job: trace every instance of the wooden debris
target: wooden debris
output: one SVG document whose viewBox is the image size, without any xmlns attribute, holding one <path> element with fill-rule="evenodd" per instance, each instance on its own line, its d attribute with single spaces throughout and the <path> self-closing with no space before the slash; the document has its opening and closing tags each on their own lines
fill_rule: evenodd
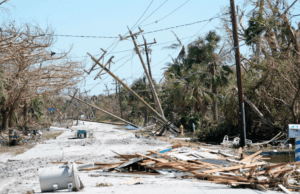
<svg viewBox="0 0 300 194">
<path fill-rule="evenodd" d="M 149 159 L 154 161 L 163 163 L 167 163 L 169 161 L 162 159 L 158 159 L 148 156 L 142 154 L 136 153 L 136 157 L 137 156 Z"/>
<path fill-rule="evenodd" d="M 238 155 L 239 159 L 244 159 L 244 155 L 242 147 L 240 147 L 238 151 Z"/>
<path fill-rule="evenodd" d="M 116 152 L 112 150 L 111 149 L 112 152 L 127 160 L 129 160 L 129 158 L 127 158 L 127 157 Z"/>
<path fill-rule="evenodd" d="M 138 163 L 143 166 L 145 165 L 149 165 L 156 164 L 156 161 L 149 161 L 145 162 L 145 161 L 141 163 Z"/>
<path fill-rule="evenodd" d="M 261 153 L 263 152 L 261 150 L 249 156 L 244 158 L 244 159 L 241 160 L 241 162 L 249 162 L 254 158 Z"/>
<path fill-rule="evenodd" d="M 229 171 L 242 169 L 244 168 L 257 167 L 257 166 L 265 164 L 266 163 L 256 163 L 256 164 L 240 165 L 229 167 L 220 168 L 211 170 L 203 171 L 205 173 L 213 173 L 220 172 Z"/>
<path fill-rule="evenodd" d="M 188 149 L 179 149 L 175 150 L 171 149 L 162 150 L 168 152 L 164 153 L 160 153 L 157 151 L 147 151 L 149 154 L 136 153 L 135 155 L 123 155 L 116 153 L 119 159 L 127 159 L 123 162 L 113 163 L 103 163 L 95 162 L 96 168 L 84 169 L 87 171 L 91 171 L 99 169 L 107 171 L 113 171 L 114 169 L 121 173 L 109 173 L 109 176 L 117 176 L 140 177 L 139 174 L 143 174 L 143 176 L 150 176 L 154 174 L 156 178 L 163 177 L 174 177 L 197 178 L 219 184 L 227 184 L 233 187 L 248 187 L 262 191 L 266 191 L 270 188 L 276 187 L 279 185 L 284 185 L 286 190 L 291 189 L 300 190 L 298 185 L 288 185 L 288 179 L 292 173 L 294 173 L 293 178 L 300 177 L 297 173 L 295 176 L 295 170 L 299 167 L 300 162 L 273 164 L 269 164 L 260 160 L 264 159 L 260 156 L 261 150 L 249 156 L 244 156 L 241 147 L 237 156 L 214 150 L 210 150 L 203 148 L 201 150 L 194 150 L 186 148 Z M 219 158 L 212 156 L 206 159 L 199 159 L 197 153 L 206 153 L 202 151 L 206 151 L 219 157 Z M 123 184 L 135 184 L 141 181 L 135 178 Z M 99 176 L 106 176 L 107 172 L 103 174 Z M 98 176 L 95 173 L 90 176 Z M 187 159 L 189 158 L 198 158 L 196 159 Z M 220 153 L 222 156 L 220 159 Z"/>
<path fill-rule="evenodd" d="M 291 194 L 291 192 L 281 184 L 278 185 L 278 186 L 280 189 L 284 191 L 284 193 Z"/>
</svg>

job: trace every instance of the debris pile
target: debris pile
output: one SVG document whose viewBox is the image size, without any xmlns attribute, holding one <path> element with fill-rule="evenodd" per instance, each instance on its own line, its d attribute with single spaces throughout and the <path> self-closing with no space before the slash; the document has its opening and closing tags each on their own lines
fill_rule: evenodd
<svg viewBox="0 0 300 194">
<path fill-rule="evenodd" d="M 3 131 L 0 135 L 0 145 L 9 145 L 11 146 L 16 145 L 20 145 L 32 142 L 35 142 L 42 138 L 42 132 L 39 130 L 34 130 L 20 131 L 12 129 L 7 133 L 3 133 Z"/>
<path fill-rule="evenodd" d="M 157 175 L 154 177 L 174 177 L 195 178 L 202 179 L 221 184 L 227 184 L 234 188 L 239 187 L 247 187 L 265 191 L 269 189 L 276 190 L 293 190 L 300 191 L 300 162 L 273 164 L 266 162 L 262 157 L 260 151 L 248 156 L 244 155 L 240 147 L 238 156 L 233 155 L 217 150 L 211 150 L 201 147 L 198 149 L 193 149 L 186 147 L 174 146 L 171 148 L 160 151 L 151 151 L 147 154 L 136 153 L 135 155 L 124 155 L 114 152 L 119 156 L 115 156 L 122 162 L 112 163 L 104 163 L 94 162 L 95 167 L 83 169 L 79 171 L 95 171 L 88 175 L 93 177 L 102 176 L 134 176 L 140 174 Z"/>
</svg>

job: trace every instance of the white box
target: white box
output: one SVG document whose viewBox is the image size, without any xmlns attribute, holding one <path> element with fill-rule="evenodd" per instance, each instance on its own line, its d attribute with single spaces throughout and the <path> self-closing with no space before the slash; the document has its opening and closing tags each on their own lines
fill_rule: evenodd
<svg viewBox="0 0 300 194">
<path fill-rule="evenodd" d="M 289 138 L 300 138 L 300 124 L 289 124 L 288 135 Z"/>
</svg>

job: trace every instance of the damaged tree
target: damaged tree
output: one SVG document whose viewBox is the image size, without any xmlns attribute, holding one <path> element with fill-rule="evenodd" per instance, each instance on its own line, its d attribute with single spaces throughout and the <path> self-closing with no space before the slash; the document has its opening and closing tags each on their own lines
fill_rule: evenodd
<svg viewBox="0 0 300 194">
<path fill-rule="evenodd" d="M 19 28 L 14 26 L 12 23 L 9 27 L 5 27 L 0 36 L 0 48 L 2 55 L 0 60 L 1 64 L 1 87 L 0 91 L 1 99 L 0 103 L 2 108 L 0 108 L 2 119 L 2 130 L 6 130 L 12 122 L 14 116 L 17 109 L 23 108 L 23 126 L 27 128 L 28 116 L 28 108 L 30 104 L 30 100 L 39 96 L 49 95 L 61 90 L 63 88 L 72 86 L 80 81 L 79 78 L 82 73 L 78 70 L 81 66 L 81 62 L 73 62 L 67 58 L 68 52 L 62 53 L 57 57 L 52 56 L 49 49 L 52 44 L 54 43 L 53 36 L 45 34 L 52 34 L 48 28 L 44 32 L 41 28 L 27 25 Z"/>
</svg>

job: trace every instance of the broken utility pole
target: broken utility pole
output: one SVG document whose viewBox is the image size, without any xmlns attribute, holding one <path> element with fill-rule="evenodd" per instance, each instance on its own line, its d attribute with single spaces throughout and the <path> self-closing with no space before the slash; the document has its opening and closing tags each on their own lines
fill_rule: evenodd
<svg viewBox="0 0 300 194">
<path fill-rule="evenodd" d="M 90 53 L 87 53 L 91 58 L 94 61 L 108 73 L 115 79 L 118 80 L 120 84 L 121 84 L 128 90 L 139 100 L 153 112 L 158 118 L 167 123 L 169 125 L 173 124 L 160 114 L 147 103 L 137 94 L 126 84 L 115 75 L 102 64 L 95 59 Z M 178 133 L 180 132 L 173 126 L 172 125 L 173 130 Z"/>
<path fill-rule="evenodd" d="M 116 85 L 116 97 L 115 95 L 116 99 L 118 98 L 120 109 L 120 115 L 122 119 L 122 108 L 121 101 L 120 88 L 120 84 L 116 79 L 115 81 L 117 82 L 111 84 Z"/>
<path fill-rule="evenodd" d="M 245 146 L 246 138 L 246 132 L 245 115 L 245 111 L 243 93 L 243 85 L 242 80 L 241 63 L 240 58 L 239 43 L 237 29 L 237 25 L 235 9 L 235 4 L 234 0 L 230 0 L 231 12 L 232 26 L 234 43 L 235 51 L 236 66 L 237 80 L 238 89 L 239 107 L 239 119 L 240 139 L 240 146 L 243 147 Z"/>
<path fill-rule="evenodd" d="M 114 57 L 113 55 L 106 63 L 104 66 L 107 67 L 105 66 L 109 65 L 109 70 L 110 68 L 110 63 L 113 63 L 112 60 Z M 95 81 L 98 77 L 101 78 L 100 76 L 102 71 L 104 70 L 102 69 L 101 69 L 94 79 Z M 100 61 L 99 59 L 98 61 Z M 97 64 L 97 63 L 96 62 L 96 64 Z"/>
<path fill-rule="evenodd" d="M 153 97 L 154 97 L 154 101 L 157 107 L 159 112 L 162 116 L 163 117 L 165 117 L 162 109 L 161 104 L 159 100 L 155 89 L 153 84 L 152 79 L 149 74 L 147 70 L 146 66 L 143 59 L 138 46 L 135 40 L 134 36 L 129 28 L 128 29 L 129 31 L 133 42 L 136 49 L 137 54 L 138 54 L 143 67 L 146 75 L 149 81 L 149 82 Z M 144 45 L 147 46 L 147 44 Z M 141 29 L 140 31 L 142 31 Z"/>
<path fill-rule="evenodd" d="M 98 64 L 96 62 L 89 71 L 83 70 L 88 74 L 90 74 L 93 70 L 96 65 Z M 107 52 L 107 51 L 101 48 L 100 48 L 104 53 L 102 55 L 98 60 L 99 61 L 102 59 Z"/>
<path fill-rule="evenodd" d="M 119 117 L 118 117 L 115 115 L 96 106 L 92 104 L 85 102 L 85 101 L 78 98 L 74 97 L 75 99 L 92 107 L 94 107 L 94 108 L 99 110 L 115 118 L 128 124 L 134 127 L 139 128 L 138 126 L 127 121 Z"/>
<path fill-rule="evenodd" d="M 153 81 L 152 76 L 150 64 L 150 61 L 148 53 L 147 41 L 146 40 L 143 35 L 144 42 L 145 48 L 145 49 L 147 60 L 149 74 L 152 81 Z M 154 40 L 156 44 L 156 40 L 154 38 Z"/>
</svg>

